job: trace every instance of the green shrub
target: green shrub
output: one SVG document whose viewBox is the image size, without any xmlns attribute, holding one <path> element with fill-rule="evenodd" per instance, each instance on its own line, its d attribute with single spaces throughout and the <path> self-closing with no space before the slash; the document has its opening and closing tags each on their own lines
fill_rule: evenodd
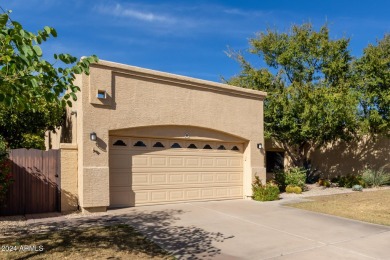
<svg viewBox="0 0 390 260">
<path fill-rule="evenodd" d="M 260 180 L 258 176 L 255 176 L 255 181 L 252 185 L 253 197 L 254 200 L 261 201 L 271 201 L 279 199 L 279 194 L 280 192 L 278 186 L 272 182 L 268 182 L 267 184 L 263 185 Z"/>
<path fill-rule="evenodd" d="M 286 172 L 285 174 L 284 170 L 278 170 L 274 172 L 274 180 L 277 185 L 278 185 L 280 192 L 284 192 L 286 188 L 286 183 L 285 178 Z"/>
<path fill-rule="evenodd" d="M 376 171 L 372 169 L 365 169 L 362 174 L 362 178 L 367 185 L 370 186 L 377 187 L 382 186 L 388 184 L 390 184 L 390 173 L 384 171 L 384 167 L 382 167 L 377 171 Z"/>
<path fill-rule="evenodd" d="M 324 180 L 323 186 L 328 187 L 332 186 L 331 185 L 331 182 L 328 180 Z"/>
<path fill-rule="evenodd" d="M 344 176 L 339 176 L 333 180 L 335 181 L 333 182 L 337 182 L 339 186 L 340 187 L 351 188 L 355 185 L 360 185 L 365 188 L 366 184 L 361 175 L 357 175 L 349 174 Z"/>
<path fill-rule="evenodd" d="M 0 207 L 2 206 L 5 198 L 9 189 L 9 187 L 12 183 L 13 181 L 12 174 L 11 169 L 12 171 L 12 162 L 8 159 L 7 146 L 6 142 L 4 140 L 0 134 Z"/>
<path fill-rule="evenodd" d="M 286 172 L 285 177 L 285 183 L 286 185 L 297 186 L 301 188 L 302 189 L 304 189 L 305 185 L 306 177 L 306 170 L 302 168 L 296 167 L 292 167 Z"/>
<path fill-rule="evenodd" d="M 326 187 L 330 187 L 331 185 L 331 181 L 330 181 L 327 179 L 321 179 L 318 181 L 318 185 L 321 186 Z"/>
<path fill-rule="evenodd" d="M 7 148 L 7 144 L 3 137 L 0 134 L 0 160 L 2 160 L 2 159 L 7 157 L 8 155 Z"/>
<path fill-rule="evenodd" d="M 363 191 L 363 187 L 360 185 L 354 185 L 352 188 L 353 191 Z"/>
<path fill-rule="evenodd" d="M 301 194 L 302 192 L 302 188 L 298 186 L 296 186 L 288 185 L 286 188 L 286 192 L 288 193 L 292 193 Z"/>
</svg>

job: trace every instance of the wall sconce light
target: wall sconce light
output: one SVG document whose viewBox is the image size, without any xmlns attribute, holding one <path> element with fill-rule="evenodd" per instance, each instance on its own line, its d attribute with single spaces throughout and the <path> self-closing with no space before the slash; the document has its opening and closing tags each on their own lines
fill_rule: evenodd
<svg viewBox="0 0 390 260">
<path fill-rule="evenodd" d="M 97 138 L 97 136 L 95 132 L 91 132 L 90 135 L 90 140 L 96 142 Z"/>
<path fill-rule="evenodd" d="M 258 143 L 257 146 L 257 147 L 259 150 L 263 149 L 263 144 L 262 143 Z"/>
</svg>

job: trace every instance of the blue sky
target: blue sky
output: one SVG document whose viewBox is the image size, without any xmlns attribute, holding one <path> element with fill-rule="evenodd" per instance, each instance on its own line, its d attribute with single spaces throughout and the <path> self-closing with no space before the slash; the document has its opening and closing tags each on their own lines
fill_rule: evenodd
<svg viewBox="0 0 390 260">
<path fill-rule="evenodd" d="M 13 10 L 12 19 L 21 22 L 26 29 L 34 32 L 46 25 L 56 28 L 59 37 L 50 40 L 42 47 L 48 59 L 55 53 L 67 52 L 78 57 L 95 54 L 101 59 L 219 82 L 222 76 L 228 78 L 238 73 L 240 69 L 236 62 L 227 57 L 226 52 L 229 47 L 236 50 L 248 50 L 248 39 L 254 37 L 257 32 L 271 28 L 286 32 L 292 24 L 300 24 L 310 21 L 317 29 L 327 21 L 330 28 L 332 38 L 351 37 L 350 47 L 352 55 L 359 56 L 365 46 L 370 43 L 375 44 L 376 40 L 390 32 L 390 2 L 382 0 L 368 1 L 325 0 L 319 1 L 280 0 L 238 1 L 173 1 L 75 0 L 8 0 L 0 4 L 1 8 Z M 261 60 L 252 56 L 251 60 L 258 66 L 263 66 Z"/>
</svg>

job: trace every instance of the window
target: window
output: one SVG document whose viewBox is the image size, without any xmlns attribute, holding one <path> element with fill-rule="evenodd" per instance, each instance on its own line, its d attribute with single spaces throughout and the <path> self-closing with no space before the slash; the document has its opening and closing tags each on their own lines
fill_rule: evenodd
<svg viewBox="0 0 390 260">
<path fill-rule="evenodd" d="M 177 143 L 175 143 L 171 145 L 171 148 L 181 148 L 181 146 Z"/>
<path fill-rule="evenodd" d="M 231 150 L 234 151 L 239 151 L 239 148 L 237 146 L 233 146 Z"/>
<path fill-rule="evenodd" d="M 156 142 L 153 146 L 153 147 L 162 148 L 165 146 L 160 142 Z"/>
<path fill-rule="evenodd" d="M 99 99 L 106 99 L 107 95 L 106 96 L 106 91 L 104 90 L 98 90 L 97 97 Z"/>
<path fill-rule="evenodd" d="M 137 141 L 134 145 L 136 147 L 146 147 L 145 143 L 141 141 Z"/>
<path fill-rule="evenodd" d="M 202 148 L 205 149 L 212 149 L 212 147 L 208 144 L 207 144 Z"/>
<path fill-rule="evenodd" d="M 221 150 L 226 150 L 225 146 L 223 145 L 221 145 L 216 149 Z"/>
<path fill-rule="evenodd" d="M 197 149 L 196 145 L 195 144 L 191 144 L 186 148 L 193 149 Z"/>
<path fill-rule="evenodd" d="M 123 142 L 125 141 L 119 140 L 118 140 L 112 144 L 115 146 L 128 146 Z"/>
</svg>

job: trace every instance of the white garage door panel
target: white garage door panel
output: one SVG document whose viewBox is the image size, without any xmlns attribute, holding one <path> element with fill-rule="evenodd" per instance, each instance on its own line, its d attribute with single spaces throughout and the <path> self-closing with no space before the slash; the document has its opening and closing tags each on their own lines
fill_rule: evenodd
<svg viewBox="0 0 390 260">
<path fill-rule="evenodd" d="M 129 206 L 172 202 L 185 201 L 198 201 L 220 199 L 242 198 L 242 173 L 243 165 L 242 158 L 243 144 L 217 142 L 178 140 L 165 140 L 149 138 L 117 137 L 111 137 L 110 154 L 110 206 Z M 182 148 L 171 148 L 171 146 L 179 146 Z M 212 149 L 202 149 L 208 146 Z M 165 146 L 163 147 L 152 147 L 154 146 Z"/>
</svg>

